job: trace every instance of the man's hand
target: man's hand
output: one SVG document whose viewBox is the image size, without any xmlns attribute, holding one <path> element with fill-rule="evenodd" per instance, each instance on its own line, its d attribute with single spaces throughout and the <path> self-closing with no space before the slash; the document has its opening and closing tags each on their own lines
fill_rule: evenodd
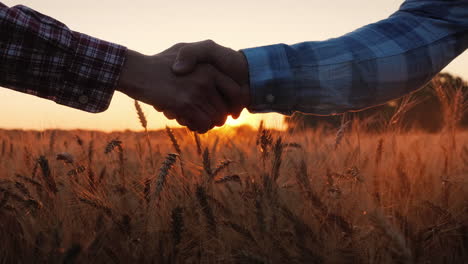
<svg viewBox="0 0 468 264">
<path fill-rule="evenodd" d="M 197 70 L 197 65 L 201 63 L 207 63 L 212 65 L 225 74 L 233 79 L 240 86 L 237 86 L 238 90 L 229 90 L 225 89 L 226 85 L 217 87 L 219 92 L 224 96 L 227 101 L 229 114 L 236 119 L 240 114 L 244 107 L 248 106 L 250 102 L 249 81 L 249 77 L 248 64 L 246 59 L 242 53 L 222 46 L 217 44 L 211 40 L 207 40 L 199 42 L 186 44 L 177 44 L 182 45 L 178 53 L 178 55 L 172 68 L 173 72 L 180 76 L 184 76 L 192 72 Z"/>
<path fill-rule="evenodd" d="M 207 64 L 200 64 L 189 74 L 182 76 L 177 76 L 170 70 L 183 44 L 178 44 L 163 52 L 153 56 L 146 56 L 129 50 L 117 89 L 131 97 L 151 105 L 157 110 L 163 112 L 170 119 L 176 119 L 180 124 L 200 133 L 204 133 L 215 126 L 223 125 L 229 113 L 228 106 L 225 102 L 225 96 L 232 96 L 240 91 L 239 85 L 212 66 Z"/>
</svg>

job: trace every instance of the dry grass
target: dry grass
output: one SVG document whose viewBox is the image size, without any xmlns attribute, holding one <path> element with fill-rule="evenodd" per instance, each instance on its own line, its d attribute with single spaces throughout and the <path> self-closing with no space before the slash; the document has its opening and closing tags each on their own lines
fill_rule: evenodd
<svg viewBox="0 0 468 264">
<path fill-rule="evenodd" d="M 454 129 L 455 120 L 448 122 L 448 128 L 439 134 L 414 132 L 403 134 L 394 128 L 404 110 L 399 110 L 387 132 L 367 135 L 356 120 L 344 122 L 339 132 L 320 129 L 294 134 L 269 130 L 262 127 L 257 131 L 245 127 L 228 131 L 212 131 L 205 135 L 193 134 L 184 129 L 106 134 L 93 131 L 0 131 L 0 234 L 0 263 L 298 263 L 468 263 L 468 133 Z M 144 128 L 148 125 L 141 108 L 138 115 Z M 446 105 L 459 113 L 462 104 L 457 100 L 456 106 Z"/>
<path fill-rule="evenodd" d="M 356 132 L 350 128 L 336 149 L 336 134 L 317 130 L 295 135 L 263 129 L 260 133 L 243 128 L 227 134 L 220 131 L 197 136 L 204 149 L 200 156 L 194 136 L 184 129 L 172 130 L 168 136 L 165 132 L 150 132 L 151 145 L 160 147 L 161 153 L 150 157 L 145 133 L 111 133 L 68 131 L 55 131 L 53 148 L 56 153 L 50 152 L 50 132 L 1 131 L 0 143 L 9 147 L 1 154 L 0 207 L 2 240 L 0 254 L 1 262 L 67 262 L 96 263 L 121 262 L 160 263 L 179 262 L 200 263 L 383 263 L 462 263 L 468 261 L 468 133 L 460 132 L 455 133 L 456 149 L 447 150 L 452 140 L 452 133 L 434 134 L 413 133 L 405 134 L 361 134 L 359 146 Z M 179 154 L 172 154 L 176 142 L 184 159 L 182 174 L 178 167 Z M 151 165 L 153 157 L 161 167 L 155 173 Z M 92 181 L 87 175 L 90 170 L 97 172 Z M 214 144 L 218 144 L 215 155 L 210 152 Z M 81 140 L 82 147 L 75 139 L 77 134 Z"/>
</svg>

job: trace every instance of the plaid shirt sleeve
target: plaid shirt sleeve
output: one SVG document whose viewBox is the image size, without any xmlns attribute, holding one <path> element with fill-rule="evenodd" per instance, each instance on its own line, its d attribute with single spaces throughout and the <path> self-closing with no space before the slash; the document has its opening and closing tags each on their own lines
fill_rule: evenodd
<svg viewBox="0 0 468 264">
<path fill-rule="evenodd" d="M 63 24 L 47 16 L 21 5 L 9 8 L 0 2 L 0 86 L 52 100 L 60 104 L 95 113 L 105 111 L 109 105 L 118 81 L 119 75 L 125 60 L 126 48 L 79 33 L 72 31 Z"/>
<path fill-rule="evenodd" d="M 389 100 L 400 97 L 421 87 L 468 47 L 468 0 L 406 0 L 399 10 L 387 19 L 371 24 L 340 37 L 323 41 L 301 43 L 293 45 L 280 44 L 242 50 L 246 57 L 249 65 L 251 94 L 251 103 L 248 109 L 252 112 L 277 112 L 290 115 L 295 111 L 323 115 L 327 115 L 356 110 L 384 103 Z"/>
</svg>

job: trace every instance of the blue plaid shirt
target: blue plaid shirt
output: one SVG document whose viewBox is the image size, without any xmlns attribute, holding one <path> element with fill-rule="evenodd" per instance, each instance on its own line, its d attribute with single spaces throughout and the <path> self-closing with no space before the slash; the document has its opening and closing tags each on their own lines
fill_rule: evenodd
<svg viewBox="0 0 468 264">
<path fill-rule="evenodd" d="M 468 48 L 468 0 L 408 0 L 403 3 L 398 11 L 385 20 L 366 26 L 340 37 L 323 41 L 306 42 L 293 45 L 279 44 L 242 50 L 249 64 L 251 95 L 251 103 L 248 110 L 255 113 L 278 112 L 284 114 L 291 114 L 295 111 L 325 115 L 357 110 L 384 103 L 409 93 L 423 86 L 429 81 L 450 62 Z"/>
</svg>

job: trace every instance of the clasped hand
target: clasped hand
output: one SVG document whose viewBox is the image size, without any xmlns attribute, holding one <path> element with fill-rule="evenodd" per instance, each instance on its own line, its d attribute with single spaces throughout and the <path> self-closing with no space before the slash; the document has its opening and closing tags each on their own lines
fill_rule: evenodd
<svg viewBox="0 0 468 264">
<path fill-rule="evenodd" d="M 180 125 L 186 126 L 193 131 L 204 133 L 216 126 L 222 126 L 229 115 L 237 119 L 244 107 L 248 106 L 250 100 L 249 95 L 249 82 L 247 61 L 242 53 L 219 45 L 210 40 L 193 43 L 180 43 L 156 55 L 148 56 L 129 50 L 125 62 L 117 89 L 135 99 L 151 105 L 158 111 L 163 112 L 168 119 L 176 119 Z"/>
</svg>

